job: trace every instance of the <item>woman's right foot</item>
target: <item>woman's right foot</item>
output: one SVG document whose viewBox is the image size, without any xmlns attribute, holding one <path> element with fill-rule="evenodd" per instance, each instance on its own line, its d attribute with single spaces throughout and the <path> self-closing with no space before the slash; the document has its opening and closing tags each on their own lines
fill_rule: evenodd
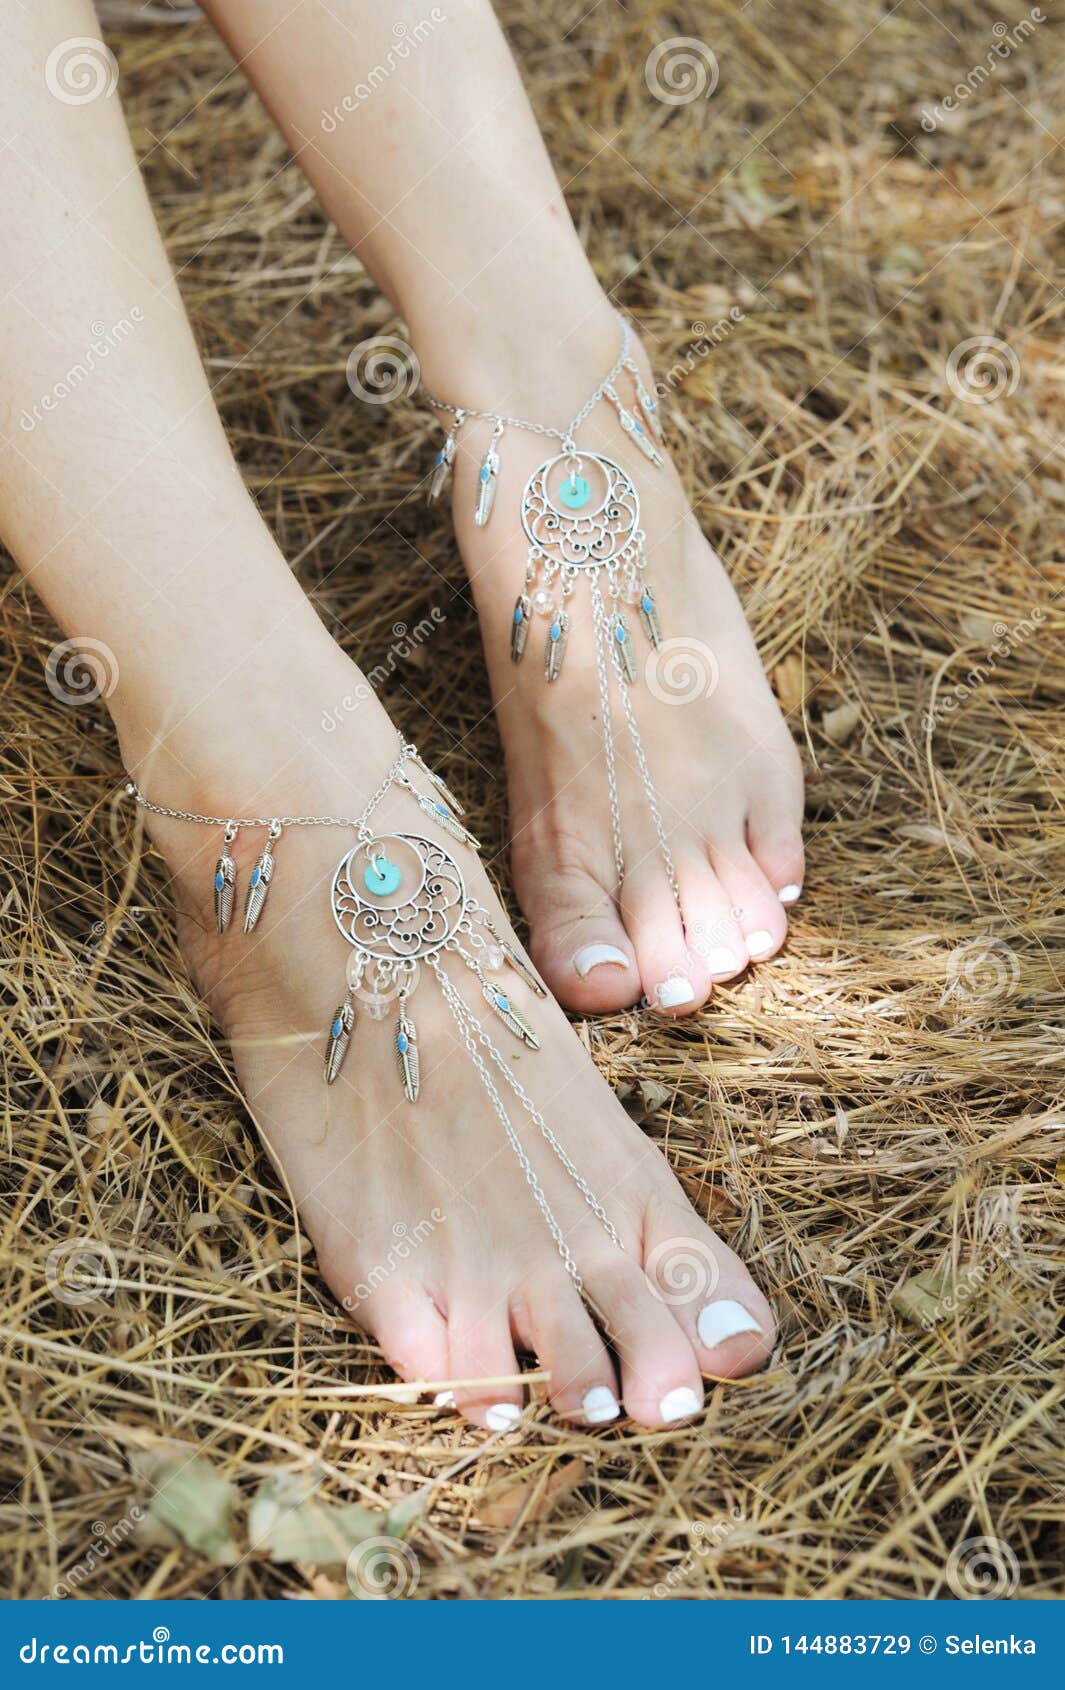
<svg viewBox="0 0 1065 1690">
<path fill-rule="evenodd" d="M 392 1020 L 360 1015 L 342 1074 L 330 1088 L 322 1082 L 326 1029 L 343 994 L 347 953 L 329 908 L 329 876 L 353 838 L 342 829 L 289 829 L 279 841 L 269 896 L 254 934 L 243 937 L 238 909 L 224 938 L 215 931 L 211 891 L 219 840 L 215 829 L 149 816 L 150 832 L 173 873 L 183 946 L 192 974 L 227 1032 L 243 1093 L 315 1247 L 324 1278 L 357 1324 L 373 1335 L 402 1379 L 453 1387 L 457 1408 L 479 1427 L 499 1430 L 515 1421 L 523 1403 L 517 1352 L 531 1352 L 550 1374 L 549 1399 L 558 1414 L 595 1425 L 625 1413 L 643 1426 L 661 1427 L 700 1413 L 703 1375 L 737 1377 L 762 1366 L 774 1343 L 772 1313 L 742 1263 L 697 1217 L 664 1160 L 622 1110 L 554 1001 L 538 999 L 511 973 L 505 985 L 541 1035 L 539 1052 L 517 1045 L 466 986 L 465 971 L 451 958 L 449 972 L 613 1220 L 622 1245 L 613 1243 L 517 1102 L 507 1109 L 584 1282 L 583 1301 L 568 1273 L 432 976 L 426 970 L 408 1011 L 417 1026 L 423 1080 L 417 1105 L 406 1103 L 396 1071 Z M 211 701 L 217 732 L 149 753 L 138 738 L 131 769 L 150 798 L 204 814 L 357 814 L 396 755 L 395 731 L 338 648 L 310 665 L 290 711 L 281 697 L 267 708 L 230 693 Z M 436 836 L 458 861 L 469 887 L 505 935 L 511 932 L 479 861 L 428 821 L 407 793 L 392 791 L 373 824 Z M 361 698 L 358 736 L 344 729 L 314 744 L 308 726 L 345 695 Z M 263 839 L 248 831 L 234 845 L 240 893 Z M 211 747 L 192 774 L 195 743 Z"/>
</svg>

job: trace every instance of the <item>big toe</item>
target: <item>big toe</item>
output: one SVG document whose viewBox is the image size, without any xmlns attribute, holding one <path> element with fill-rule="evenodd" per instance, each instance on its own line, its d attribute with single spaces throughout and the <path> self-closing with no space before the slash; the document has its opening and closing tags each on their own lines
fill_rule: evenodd
<svg viewBox="0 0 1065 1690">
<path fill-rule="evenodd" d="M 633 948 L 619 917 L 615 903 L 607 890 L 588 870 L 540 857 L 514 864 L 519 895 L 530 925 L 530 952 L 546 984 L 562 1006 L 581 1013 L 601 1013 L 630 1007 L 639 1000 L 641 985 Z"/>
</svg>

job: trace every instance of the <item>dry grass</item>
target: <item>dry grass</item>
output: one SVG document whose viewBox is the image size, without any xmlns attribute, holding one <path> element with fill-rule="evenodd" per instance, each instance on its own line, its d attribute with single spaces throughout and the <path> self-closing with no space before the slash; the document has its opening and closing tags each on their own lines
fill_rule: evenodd
<svg viewBox="0 0 1065 1690">
<path fill-rule="evenodd" d="M 88 1596 L 345 1594 L 343 1573 L 245 1556 L 228 1568 L 207 1552 L 117 1527 L 146 1497 L 146 1470 L 176 1439 L 249 1496 L 270 1473 L 307 1472 L 326 1498 L 388 1507 L 437 1480 L 410 1540 L 422 1568 L 418 1596 L 638 1596 L 664 1584 L 677 1596 L 951 1596 L 950 1551 L 984 1536 L 1023 1596 L 1061 1592 L 1063 1485 L 1060 1298 L 1065 1185 L 1061 1010 L 1062 437 L 1061 226 L 1065 189 L 1061 28 L 1047 21 L 932 135 L 919 117 L 989 52 L 1000 7 L 924 6 L 630 2 L 625 8 L 513 0 L 502 8 L 599 273 L 639 321 L 664 370 L 684 366 L 669 406 L 672 438 L 705 525 L 732 569 L 809 766 L 809 879 L 788 951 L 684 1027 L 623 1015 L 586 1028 L 593 1052 L 687 1185 L 775 1296 L 784 1336 L 764 1376 L 713 1393 L 702 1425 L 668 1435 L 563 1430 L 543 1413 L 515 1446 L 477 1444 L 427 1408 L 389 1404 L 373 1347 L 339 1324 L 248 1126 L 221 1044 L 183 975 L 155 862 L 128 870 L 128 815 L 111 807 L 120 768 L 103 708 L 60 708 L 41 678 L 56 632 L 16 578 L 6 592 L 3 795 L 6 1145 L 3 1171 L 0 1543 L 5 1594 L 44 1595 L 65 1579 Z M 118 35 L 124 96 L 150 186 L 240 459 L 301 579 L 364 667 L 444 594 L 448 615 L 429 664 L 401 664 L 384 690 L 395 717 L 472 795 L 477 832 L 502 849 L 506 819 L 491 777 L 498 755 L 471 614 L 448 527 L 412 493 L 434 433 L 416 399 L 371 409 L 349 398 L 343 369 L 351 344 L 389 325 L 388 312 L 319 212 L 260 108 L 204 24 Z M 673 108 L 648 97 L 642 64 L 655 42 L 681 33 L 712 41 L 722 65 L 717 95 Z M 951 351 L 975 334 L 998 336 L 1017 388 L 984 405 L 959 398 L 946 374 Z M 82 1238 L 114 1269 L 112 1289 L 81 1304 L 55 1300 L 45 1270 L 51 1250 Z M 708 357 L 691 347 L 736 304 L 743 317 Z"/>
</svg>

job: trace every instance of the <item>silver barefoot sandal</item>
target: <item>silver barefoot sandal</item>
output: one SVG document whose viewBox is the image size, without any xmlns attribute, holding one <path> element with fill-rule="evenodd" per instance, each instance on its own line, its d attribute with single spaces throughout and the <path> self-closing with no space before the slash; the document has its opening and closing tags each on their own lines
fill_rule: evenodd
<svg viewBox="0 0 1065 1690">
<path fill-rule="evenodd" d="M 508 428 L 555 439 L 562 449 L 539 465 L 527 482 L 521 497 L 520 520 L 529 545 L 524 582 L 515 602 L 509 637 L 510 660 L 517 665 L 525 659 L 536 620 L 543 625 L 542 664 L 547 685 L 561 680 L 577 591 L 586 590 L 591 613 L 616 873 L 620 885 L 625 873 L 614 727 L 617 700 L 635 756 L 663 863 L 679 910 L 679 889 L 658 802 L 629 694 L 640 676 L 633 628 L 637 625 L 649 647 L 656 650 L 663 640 L 658 612 L 646 574 L 647 562 L 638 491 L 630 475 L 609 456 L 579 449 L 575 435 L 601 400 L 612 405 L 622 430 L 651 466 L 663 465 L 657 401 L 645 386 L 632 353 L 630 327 L 621 320 L 621 348 L 614 365 L 566 428 L 459 407 L 428 395 L 430 405 L 452 417 L 451 429 L 433 467 L 429 498 L 438 499 L 454 466 L 460 429 L 471 419 L 492 421 L 494 430 L 478 474 L 474 521 L 484 527 L 491 519 L 501 467 L 500 441 Z M 627 404 L 616 385 L 623 380 L 633 389 Z"/>
<path fill-rule="evenodd" d="M 213 902 L 218 934 L 228 930 L 237 893 L 237 869 L 230 850 L 241 830 L 266 830 L 266 839 L 252 869 L 245 892 L 243 934 L 251 935 L 262 914 L 276 869 L 275 848 L 286 829 L 300 827 L 333 827 L 352 830 L 356 838 L 335 867 L 329 886 L 330 909 L 338 931 L 349 946 L 345 992 L 332 1017 L 324 1048 L 324 1081 L 331 1087 L 339 1078 L 352 1048 L 361 1005 L 370 1020 L 383 1020 L 395 1005 L 393 1040 L 399 1088 L 411 1105 L 418 1103 L 422 1080 L 419 1038 L 410 1003 L 424 970 L 432 975 L 574 1285 L 582 1290 L 581 1276 L 503 1100 L 508 1091 L 539 1132 L 615 1246 L 622 1245 L 612 1221 L 481 1022 L 457 988 L 445 963 L 453 957 L 475 976 L 487 1008 L 518 1043 L 534 1052 L 541 1046 L 537 1032 L 505 980 L 506 972 L 541 999 L 547 992 L 525 959 L 496 929 L 487 911 L 468 889 L 459 863 L 443 843 L 413 831 L 375 832 L 371 825 L 372 816 L 387 793 L 399 787 L 458 845 L 476 852 L 478 843 L 460 820 L 461 807 L 411 744 L 404 744 L 392 767 L 359 816 L 223 818 L 184 811 L 151 802 L 131 780 L 126 790 L 143 809 L 164 817 L 222 829 L 222 848 L 214 873 Z M 430 796 L 410 778 L 413 765 L 431 788 Z"/>
</svg>

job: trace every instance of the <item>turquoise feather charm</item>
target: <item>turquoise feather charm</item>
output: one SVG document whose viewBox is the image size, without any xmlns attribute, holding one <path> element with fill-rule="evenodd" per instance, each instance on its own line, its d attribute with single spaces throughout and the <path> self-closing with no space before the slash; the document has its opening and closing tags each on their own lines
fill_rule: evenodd
<svg viewBox="0 0 1065 1690">
<path fill-rule="evenodd" d="M 272 846 L 280 836 L 280 823 L 274 822 L 271 826 L 267 842 L 252 871 L 247 890 L 244 910 L 243 931 L 246 937 L 252 932 L 257 924 L 264 907 L 275 864 Z"/>
<path fill-rule="evenodd" d="M 332 1085 L 338 1076 L 346 1056 L 355 1022 L 355 1009 L 349 998 L 338 1006 L 331 1024 L 325 1059 L 324 1074 L 326 1083 Z"/>
<path fill-rule="evenodd" d="M 506 993 L 489 980 L 482 979 L 481 983 L 482 991 L 487 1003 L 512 1034 L 532 1049 L 537 1051 L 540 1047 L 540 1040 L 531 1024 L 516 1007 Z"/>
</svg>

